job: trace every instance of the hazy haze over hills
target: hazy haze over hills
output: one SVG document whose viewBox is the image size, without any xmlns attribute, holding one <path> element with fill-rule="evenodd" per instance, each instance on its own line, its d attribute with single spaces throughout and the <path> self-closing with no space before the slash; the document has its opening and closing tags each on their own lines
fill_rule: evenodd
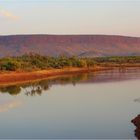
<svg viewBox="0 0 140 140">
<path fill-rule="evenodd" d="M 62 55 L 67 55 L 69 56 L 74 55 L 86 57 L 105 56 L 121 56 L 136 55 L 140 55 L 140 38 L 138 37 L 126 37 L 122 36 L 104 35 L 12 35 L 10 36 L 0 36 L 0 57 L 9 56 L 16 56 L 21 55 L 32 52 L 33 53 L 37 53 L 43 55 L 55 56 Z"/>
</svg>

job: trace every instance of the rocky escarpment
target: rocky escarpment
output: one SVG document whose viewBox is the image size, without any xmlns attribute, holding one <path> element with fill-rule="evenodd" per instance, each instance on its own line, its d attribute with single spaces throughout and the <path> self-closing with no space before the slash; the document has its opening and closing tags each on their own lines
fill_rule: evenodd
<svg viewBox="0 0 140 140">
<path fill-rule="evenodd" d="M 71 55 L 75 55 L 83 57 L 107 56 L 121 56 L 136 55 L 140 55 L 140 38 L 138 37 L 127 37 L 123 36 L 103 35 L 11 35 L 9 36 L 0 36 L 0 57 L 8 56 L 12 56 L 23 55 L 23 54 L 32 52 L 33 53 L 37 53 L 43 55 L 56 56 L 61 55 L 65 55 L 69 56 Z"/>
<path fill-rule="evenodd" d="M 138 138 L 136 139 L 140 139 L 140 116 L 139 114 L 136 118 L 131 121 L 136 127 L 135 134 L 135 136 Z"/>
</svg>

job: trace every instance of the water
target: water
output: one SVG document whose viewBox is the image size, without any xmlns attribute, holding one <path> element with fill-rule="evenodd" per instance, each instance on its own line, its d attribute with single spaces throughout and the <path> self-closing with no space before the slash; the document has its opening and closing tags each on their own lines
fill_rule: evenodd
<svg viewBox="0 0 140 140">
<path fill-rule="evenodd" d="M 131 69 L 113 70 L 75 75 L 63 76 L 53 79 L 40 81 L 36 83 L 32 83 L 26 84 L 19 86 L 15 86 L 0 88 L 0 138 L 61 138 L 75 138 L 79 138 L 110 139 L 132 139 L 136 138 L 134 134 L 135 128 L 131 122 L 140 112 L 140 68 L 129 68 Z"/>
</svg>

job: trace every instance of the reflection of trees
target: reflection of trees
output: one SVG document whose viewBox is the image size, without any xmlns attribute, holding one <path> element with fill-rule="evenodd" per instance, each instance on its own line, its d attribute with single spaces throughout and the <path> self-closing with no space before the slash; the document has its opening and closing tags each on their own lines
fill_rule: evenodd
<svg viewBox="0 0 140 140">
<path fill-rule="evenodd" d="M 42 90 L 39 86 L 35 87 L 34 85 L 32 86 L 30 86 L 30 90 L 25 89 L 25 93 L 28 97 L 28 95 L 35 96 L 36 94 L 41 95 L 42 94 Z"/>
<path fill-rule="evenodd" d="M 49 90 L 49 85 L 47 81 L 40 81 L 40 82 L 28 85 L 25 87 L 25 85 L 23 89 L 25 90 L 25 94 L 28 96 L 31 95 L 29 96 L 41 95 L 43 91 Z"/>
<path fill-rule="evenodd" d="M 9 93 L 11 95 L 16 95 L 20 93 L 22 89 L 25 94 L 25 95 L 29 96 L 29 95 L 31 96 L 40 95 L 44 92 L 42 91 L 46 91 L 50 89 L 51 85 L 59 84 L 63 85 L 70 84 L 77 85 L 75 84 L 81 81 L 84 81 L 88 79 L 88 74 L 80 74 L 76 75 L 63 76 L 56 78 L 47 80 L 43 80 L 38 82 L 25 84 L 21 85 L 11 86 L 5 87 L 1 87 L 0 90 L 1 93 Z"/>
<path fill-rule="evenodd" d="M 119 68 L 119 72 L 121 73 L 125 73 L 127 69 L 123 66 L 122 66 L 120 67 Z"/>
<path fill-rule="evenodd" d="M 54 83 L 59 83 L 63 85 L 71 83 L 72 84 L 75 86 L 76 84 L 77 83 L 81 81 L 87 80 L 88 79 L 87 75 L 89 74 L 80 74 L 73 76 L 74 75 L 68 76 L 61 77 L 53 80 L 51 81 Z"/>
<path fill-rule="evenodd" d="M 20 93 L 21 89 L 21 87 L 19 86 L 7 86 L 9 87 L 4 87 L 0 88 L 0 92 L 5 93 L 9 93 L 11 95 L 16 95 Z"/>
<path fill-rule="evenodd" d="M 24 90 L 26 95 L 28 96 L 31 95 L 29 96 L 41 95 L 43 91 L 49 90 L 51 86 L 51 85 L 58 84 L 65 85 L 71 83 L 74 85 L 77 85 L 75 84 L 79 81 L 81 81 L 82 77 L 81 75 L 76 75 L 78 76 L 64 76 L 57 78 L 56 78 L 49 80 L 44 80 L 34 83 L 27 85 L 22 86 L 22 87 Z"/>
</svg>

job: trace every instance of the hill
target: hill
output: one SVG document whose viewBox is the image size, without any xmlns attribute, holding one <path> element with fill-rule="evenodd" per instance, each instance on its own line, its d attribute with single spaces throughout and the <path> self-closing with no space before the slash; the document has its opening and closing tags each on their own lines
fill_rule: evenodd
<svg viewBox="0 0 140 140">
<path fill-rule="evenodd" d="M 140 37 L 127 37 L 123 36 L 103 35 L 12 35 L 10 36 L 0 36 L 0 57 L 11 56 L 17 56 L 32 52 L 33 53 L 37 53 L 43 55 L 55 56 L 62 55 L 66 55 L 68 56 L 75 55 L 83 57 L 107 56 L 123 56 L 136 55 L 140 55 Z"/>
</svg>

